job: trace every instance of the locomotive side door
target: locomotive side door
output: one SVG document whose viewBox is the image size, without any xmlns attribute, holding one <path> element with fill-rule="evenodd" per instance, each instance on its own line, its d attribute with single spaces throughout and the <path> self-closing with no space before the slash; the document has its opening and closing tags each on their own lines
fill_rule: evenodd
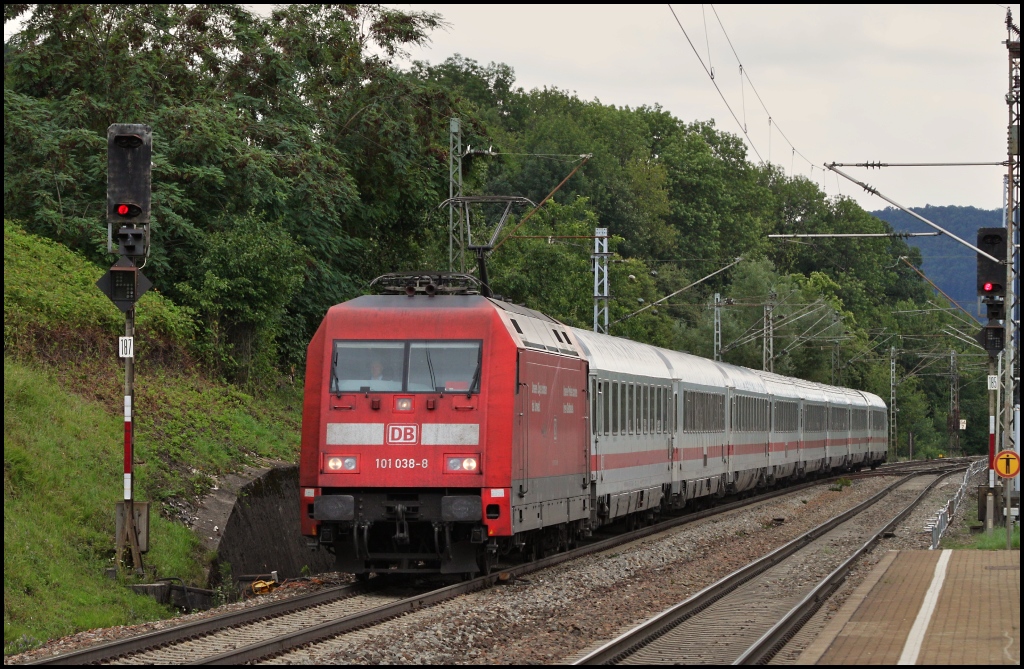
<svg viewBox="0 0 1024 669">
<path fill-rule="evenodd" d="M 517 361 L 517 382 L 515 408 L 515 427 L 516 431 L 513 435 L 512 452 L 512 476 L 513 486 L 521 499 L 527 493 L 527 454 L 530 400 L 529 384 L 524 381 L 519 361 Z"/>
</svg>

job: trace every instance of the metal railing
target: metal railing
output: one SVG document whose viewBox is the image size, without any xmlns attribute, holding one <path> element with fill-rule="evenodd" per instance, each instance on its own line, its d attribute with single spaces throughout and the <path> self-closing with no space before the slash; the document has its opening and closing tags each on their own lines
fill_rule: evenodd
<svg viewBox="0 0 1024 669">
<path fill-rule="evenodd" d="M 950 520 L 955 514 L 967 493 L 970 479 L 985 467 L 987 462 L 984 458 L 973 462 L 964 474 L 964 478 L 957 492 L 937 513 L 934 518 L 926 524 L 925 531 L 931 533 L 931 545 L 929 549 L 933 550 L 937 548 L 943 535 L 949 524 Z"/>
</svg>

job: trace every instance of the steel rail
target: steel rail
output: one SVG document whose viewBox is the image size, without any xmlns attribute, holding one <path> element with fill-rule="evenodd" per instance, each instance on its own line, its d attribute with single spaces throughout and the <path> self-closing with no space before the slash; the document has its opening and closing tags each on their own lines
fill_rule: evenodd
<svg viewBox="0 0 1024 669">
<path fill-rule="evenodd" d="M 330 632 L 323 624 L 313 636 L 324 638 L 358 627 L 366 626 L 409 611 L 489 586 L 501 580 L 512 578 L 591 554 L 607 550 L 693 522 L 735 510 L 835 480 L 838 476 L 821 478 L 664 520 L 647 527 L 596 542 L 487 575 L 342 618 L 332 623 L 343 627 L 341 631 Z M 361 594 L 367 590 L 367 584 L 352 584 L 200 620 L 59 655 L 38 659 L 27 664 L 83 664 L 100 662 L 203 636 L 226 629 L 284 615 Z M 216 656 L 195 662 L 248 661 L 310 642 L 284 642 L 282 637 L 279 643 L 254 644 L 238 651 L 247 650 L 245 659 Z M 897 470 L 922 464 L 909 462 L 882 464 L 877 472 L 845 475 L 854 478 L 895 475 Z M 256 646 L 277 646 L 278 650 L 257 651 Z"/>
<path fill-rule="evenodd" d="M 353 614 L 309 628 L 253 644 L 203 659 L 198 659 L 191 664 L 236 664 L 258 660 L 351 631 L 379 623 L 398 616 L 494 585 L 500 581 L 508 580 L 592 554 L 601 552 L 702 519 L 732 511 L 779 496 L 796 492 L 815 485 L 823 484 L 836 477 L 816 480 L 663 521 L 647 527 L 523 564 L 510 567 L 460 583 Z"/>
<path fill-rule="evenodd" d="M 33 661 L 26 664 L 37 665 L 88 664 L 135 653 L 187 639 L 198 637 L 227 628 L 276 617 L 308 608 L 362 594 L 369 589 L 363 584 L 352 584 L 328 589 L 234 612 L 186 623 L 136 636 L 109 642 L 84 649 Z"/>
<path fill-rule="evenodd" d="M 954 470 L 938 477 L 922 491 L 914 501 L 871 537 L 856 551 L 823 580 L 732 664 L 739 665 L 764 664 L 771 660 L 818 610 L 847 577 L 854 563 L 867 552 L 887 533 L 891 532 L 923 499 L 940 481 L 959 470 Z"/>
<path fill-rule="evenodd" d="M 757 560 L 733 572 L 680 603 L 669 608 L 573 662 L 574 665 L 611 664 L 631 654 L 672 629 L 682 622 L 705 609 L 743 584 L 778 564 L 810 543 L 873 505 L 914 477 L 931 473 L 946 474 L 945 470 L 933 471 L 919 471 L 909 474 L 853 508 L 814 528 Z"/>
<path fill-rule="evenodd" d="M 303 630 L 253 644 L 204 659 L 198 659 L 192 664 L 233 664 L 255 661 L 357 629 L 367 627 L 443 601 L 488 587 L 498 582 L 537 571 L 588 555 L 601 552 L 695 521 L 736 510 L 747 506 L 827 482 L 838 477 L 829 477 L 805 483 L 660 522 L 645 528 L 519 565 L 420 595 L 357 613 Z"/>
</svg>

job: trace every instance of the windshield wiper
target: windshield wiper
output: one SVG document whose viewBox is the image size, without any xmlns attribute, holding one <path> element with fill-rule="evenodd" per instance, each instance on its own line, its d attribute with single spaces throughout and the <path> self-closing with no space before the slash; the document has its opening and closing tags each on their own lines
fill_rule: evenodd
<svg viewBox="0 0 1024 669">
<path fill-rule="evenodd" d="M 436 391 L 437 389 L 436 383 L 435 376 L 430 356 L 429 347 L 425 347 L 425 354 L 431 383 L 430 387 Z M 443 387 L 441 391 L 443 394 Z"/>
<path fill-rule="evenodd" d="M 337 373 L 338 352 L 336 349 L 332 358 L 332 367 L 331 376 L 334 392 L 340 395 L 340 380 Z"/>
<path fill-rule="evenodd" d="M 481 372 L 482 364 L 482 354 L 478 354 L 478 363 L 472 379 L 469 385 L 467 392 L 467 398 L 470 398 L 474 389 L 477 385 L 479 381 Z"/>
</svg>

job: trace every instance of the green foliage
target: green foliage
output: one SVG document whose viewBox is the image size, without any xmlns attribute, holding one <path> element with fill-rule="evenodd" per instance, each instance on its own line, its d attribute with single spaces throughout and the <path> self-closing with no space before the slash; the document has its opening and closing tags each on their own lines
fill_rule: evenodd
<svg viewBox="0 0 1024 669">
<path fill-rule="evenodd" d="M 237 5 L 43 5 L 8 8 L 10 15 L 27 14 L 22 31 L 11 38 L 5 51 L 5 215 L 98 261 L 105 261 L 105 133 L 111 122 L 140 121 L 153 126 L 153 252 L 146 269 L 155 286 L 180 302 L 200 304 L 210 327 L 210 296 L 220 278 L 257 285 L 268 276 L 267 266 L 239 263 L 210 277 L 201 266 L 219 259 L 216 247 L 231 230 L 266 236 L 252 245 L 271 246 L 283 240 L 282 229 L 309 255 L 293 268 L 289 243 L 273 268 L 289 267 L 281 282 L 292 288 L 293 269 L 301 273 L 304 290 L 294 292 L 282 311 L 267 303 L 256 307 L 266 319 L 255 328 L 236 307 L 215 308 L 214 356 L 224 359 L 226 372 L 247 382 L 267 371 L 275 340 L 283 342 L 280 360 L 291 365 L 303 360 L 305 343 L 330 305 L 357 295 L 360 286 L 381 269 L 403 264 L 416 247 L 410 240 L 428 210 L 435 208 L 444 186 L 443 150 L 437 141 L 451 106 L 444 92 L 401 75 L 388 63 L 407 45 L 422 43 L 440 20 L 433 14 L 354 5 L 286 5 L 262 19 Z"/>
<path fill-rule="evenodd" d="M 183 299 L 196 309 L 205 323 L 207 340 L 213 355 L 223 354 L 224 360 L 213 360 L 215 370 L 222 371 L 230 378 L 243 384 L 253 379 L 270 379 L 276 360 L 276 340 L 281 331 L 286 308 L 302 284 L 302 266 L 305 255 L 280 224 L 264 222 L 253 215 L 234 219 L 230 228 L 209 235 L 203 256 L 190 268 L 191 277 L 177 287 Z"/>
<path fill-rule="evenodd" d="M 495 253 L 489 267 L 492 289 L 513 302 L 521 303 L 545 313 L 557 314 L 565 323 L 577 327 L 586 327 L 592 317 L 592 300 L 578 299 L 591 289 L 592 277 L 589 271 L 592 240 L 579 238 L 593 235 L 593 229 L 597 222 L 596 216 L 582 198 L 570 205 L 548 204 L 517 231 L 516 236 L 541 238 L 510 239 L 500 251 Z"/>
<path fill-rule="evenodd" d="M 5 351 L 30 351 L 40 344 L 37 334 L 51 339 L 56 332 L 72 336 L 93 333 L 106 337 L 111 352 L 118 333 L 123 334 L 124 316 L 94 284 L 104 271 L 61 245 L 40 237 L 28 234 L 16 224 L 4 221 L 4 269 Z M 194 328 L 190 310 L 176 306 L 153 289 L 138 302 L 136 326 L 140 336 L 140 355 L 145 355 L 147 348 L 170 347 L 186 350 L 193 345 Z"/>
<path fill-rule="evenodd" d="M 5 356 L 4 371 L 4 653 L 24 650 L 50 638 L 97 627 L 136 623 L 168 616 L 173 613 L 150 598 L 116 587 L 102 575 L 104 567 L 113 566 L 114 506 L 120 495 L 123 430 L 121 419 L 70 393 L 45 374 Z M 166 575 L 176 575 L 194 582 L 200 573 L 195 559 L 197 542 L 187 529 L 152 514 L 151 538 L 155 549 L 145 557 L 148 564 Z"/>
<path fill-rule="evenodd" d="M 975 537 L 973 548 L 980 550 L 1006 550 L 1007 531 L 1005 527 L 994 528 L 991 534 L 985 532 Z M 1011 540 L 1012 549 L 1016 550 L 1020 550 L 1020 525 L 1016 524 L 1013 529 Z"/>
<path fill-rule="evenodd" d="M 841 492 L 844 488 L 852 485 L 852 481 L 849 479 L 844 477 L 840 477 L 829 486 L 829 490 L 833 491 L 837 491 Z"/>
</svg>

